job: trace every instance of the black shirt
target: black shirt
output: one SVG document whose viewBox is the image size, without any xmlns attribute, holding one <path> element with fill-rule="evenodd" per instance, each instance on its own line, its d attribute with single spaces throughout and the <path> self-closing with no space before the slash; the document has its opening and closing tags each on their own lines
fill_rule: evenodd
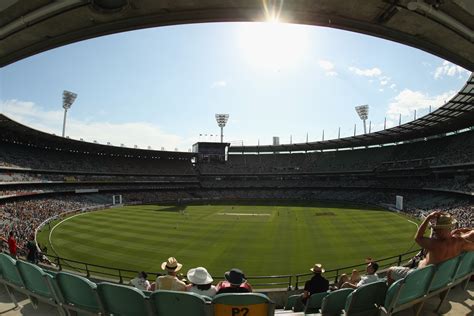
<svg viewBox="0 0 474 316">
<path fill-rule="evenodd" d="M 304 290 L 309 292 L 310 294 L 311 295 L 315 293 L 319 293 L 328 291 L 329 287 L 329 281 L 323 277 L 322 276 L 322 275 L 318 273 L 313 275 L 312 279 L 308 280 L 305 284 Z"/>
<path fill-rule="evenodd" d="M 221 288 L 217 293 L 217 294 L 228 293 L 246 293 L 250 292 L 250 290 L 244 287 L 224 287 L 226 288 Z"/>
</svg>

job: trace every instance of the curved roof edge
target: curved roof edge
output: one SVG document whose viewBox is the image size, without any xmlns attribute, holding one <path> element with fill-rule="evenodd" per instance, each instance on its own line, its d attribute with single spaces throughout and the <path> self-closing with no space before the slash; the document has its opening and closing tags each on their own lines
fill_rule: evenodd
<svg viewBox="0 0 474 316">
<path fill-rule="evenodd" d="M 453 62 L 469 70 L 474 72 L 474 25 L 472 0 L 435 1 L 409 0 L 366 0 L 362 1 L 330 0 L 309 1 L 305 0 L 280 1 L 230 0 L 201 0 L 197 1 L 181 0 L 131 0 L 121 1 L 99 0 L 65 0 L 61 1 L 41 0 L 15 0 L 0 4 L 0 67 L 50 49 L 79 41 L 105 35 L 144 28 L 191 23 L 249 21 L 263 21 L 280 11 L 282 20 L 287 22 L 330 27 L 353 31 L 383 38 L 415 47 Z M 106 9 L 116 3 L 117 9 Z"/>
<path fill-rule="evenodd" d="M 104 155 L 130 156 L 142 158 L 185 159 L 190 159 L 196 155 L 190 152 L 168 151 L 164 151 L 145 149 L 121 147 L 110 145 L 106 145 L 67 138 L 65 138 L 37 130 L 17 122 L 3 114 L 0 113 L 0 141 L 23 144 L 38 147 L 56 148 L 67 152 L 72 152 Z"/>
<path fill-rule="evenodd" d="M 385 144 L 417 139 L 455 131 L 474 126 L 474 74 L 473 72 L 465 85 L 451 100 L 436 110 L 428 114 L 413 121 L 391 128 L 371 133 L 337 139 L 323 141 L 277 145 L 255 146 L 230 146 L 229 152 L 251 153 L 262 152 L 283 152 L 306 151 L 347 148 L 360 147 Z"/>
</svg>

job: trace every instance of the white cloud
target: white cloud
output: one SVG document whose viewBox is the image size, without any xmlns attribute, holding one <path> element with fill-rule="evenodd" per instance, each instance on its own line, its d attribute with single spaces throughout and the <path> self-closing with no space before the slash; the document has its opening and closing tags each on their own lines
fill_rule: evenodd
<svg viewBox="0 0 474 316">
<path fill-rule="evenodd" d="M 380 76 L 379 79 L 381 85 L 384 86 L 386 85 L 390 82 L 391 78 L 386 76 Z"/>
<path fill-rule="evenodd" d="M 218 80 L 220 81 L 216 81 L 211 84 L 211 88 L 222 88 L 227 86 L 227 82 L 223 80 Z"/>
<path fill-rule="evenodd" d="M 414 110 L 418 110 L 416 111 L 427 109 L 431 106 L 433 110 L 444 104 L 445 102 L 450 100 L 456 93 L 456 91 L 452 90 L 436 96 L 431 96 L 422 92 L 418 91 L 413 91 L 409 89 L 405 89 L 397 95 L 389 105 L 387 112 L 387 114 L 390 118 L 394 119 L 398 118 L 399 114 L 402 114 L 402 116 L 407 116 L 412 115 Z"/>
<path fill-rule="evenodd" d="M 334 64 L 331 62 L 327 60 L 318 60 L 318 63 L 321 68 L 325 70 L 333 70 L 334 68 Z"/>
<path fill-rule="evenodd" d="M 390 85 L 390 87 L 391 89 L 396 90 L 396 83 L 395 85 L 394 83 Z"/>
<path fill-rule="evenodd" d="M 377 77 L 381 75 L 382 73 L 382 72 L 379 68 L 375 67 L 368 69 L 362 69 L 355 67 L 351 66 L 350 68 L 349 66 L 349 70 L 357 75 L 361 76 L 372 77 Z"/>
<path fill-rule="evenodd" d="M 166 150 L 173 150 L 178 147 L 181 151 L 187 151 L 195 139 L 184 139 L 179 136 L 164 132 L 159 127 L 147 122 L 112 123 L 108 122 L 79 120 L 69 117 L 67 123 L 67 134 L 70 138 L 77 139 L 82 138 L 90 143 L 96 140 L 103 145 L 109 142 L 115 146 L 119 146 L 123 143 L 128 147 L 134 147 L 134 145 L 144 149 L 150 146 L 154 149 L 160 149 L 164 146 Z M 7 100 L 0 103 L 1 112 L 16 121 L 33 128 L 49 133 L 61 134 L 62 130 L 63 111 L 47 111 L 32 102 L 27 102 L 16 100 Z"/>
<path fill-rule="evenodd" d="M 462 76 L 464 74 L 468 74 L 469 72 L 465 69 L 459 66 L 447 61 L 443 61 L 442 65 L 437 67 L 435 70 L 434 74 L 434 78 L 437 79 L 445 77 L 443 76 L 448 76 L 452 77 L 453 76 L 458 75 Z"/>
<path fill-rule="evenodd" d="M 327 76 L 336 76 L 339 74 L 335 71 L 335 67 L 333 63 L 327 60 L 322 60 L 321 58 L 318 62 L 319 67 L 322 68 Z"/>
</svg>

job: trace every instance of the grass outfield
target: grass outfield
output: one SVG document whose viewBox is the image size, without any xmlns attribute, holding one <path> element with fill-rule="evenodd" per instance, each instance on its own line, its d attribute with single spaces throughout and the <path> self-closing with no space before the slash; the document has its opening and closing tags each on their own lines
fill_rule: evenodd
<svg viewBox="0 0 474 316">
<path fill-rule="evenodd" d="M 405 217 L 391 212 L 358 206 L 331 205 L 326 203 L 306 206 L 270 205 L 190 205 L 185 207 L 150 205 L 130 206 L 86 213 L 52 224 L 52 232 L 46 228 L 39 233 L 38 240 L 42 245 L 48 244 L 49 254 L 55 252 L 61 257 L 117 268 L 160 272 L 160 264 L 170 256 L 174 256 L 184 265 L 183 272 L 193 267 L 204 266 L 214 275 L 219 276 L 232 267 L 239 267 L 248 275 L 266 275 L 306 273 L 315 262 L 319 262 L 329 269 L 361 263 L 367 257 L 380 258 L 394 255 L 414 249 L 413 237 L 417 227 Z M 48 241 L 50 235 L 52 246 Z M 184 208 L 184 214 L 179 211 Z"/>
</svg>

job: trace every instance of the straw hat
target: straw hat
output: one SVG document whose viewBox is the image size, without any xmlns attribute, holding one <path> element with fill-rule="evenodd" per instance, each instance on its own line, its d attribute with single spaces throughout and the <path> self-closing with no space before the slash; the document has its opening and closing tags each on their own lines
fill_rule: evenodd
<svg viewBox="0 0 474 316">
<path fill-rule="evenodd" d="M 198 267 L 194 269 L 190 269 L 187 274 L 187 279 L 192 283 L 198 285 L 204 285 L 209 284 L 213 282 L 213 279 L 206 269 L 203 267 Z"/>
<path fill-rule="evenodd" d="M 324 273 L 325 271 L 325 270 L 322 266 L 321 264 L 317 263 L 316 263 L 313 268 L 312 268 L 309 270 L 315 273 Z"/>
<path fill-rule="evenodd" d="M 180 270 L 182 268 L 182 264 L 178 263 L 178 261 L 173 257 L 169 257 L 167 261 L 163 262 L 161 266 L 162 270 L 172 271 L 176 272 Z"/>
<path fill-rule="evenodd" d="M 440 214 L 436 221 L 436 224 L 429 225 L 434 229 L 452 229 L 455 224 L 457 223 L 456 219 L 449 214 Z"/>
</svg>

